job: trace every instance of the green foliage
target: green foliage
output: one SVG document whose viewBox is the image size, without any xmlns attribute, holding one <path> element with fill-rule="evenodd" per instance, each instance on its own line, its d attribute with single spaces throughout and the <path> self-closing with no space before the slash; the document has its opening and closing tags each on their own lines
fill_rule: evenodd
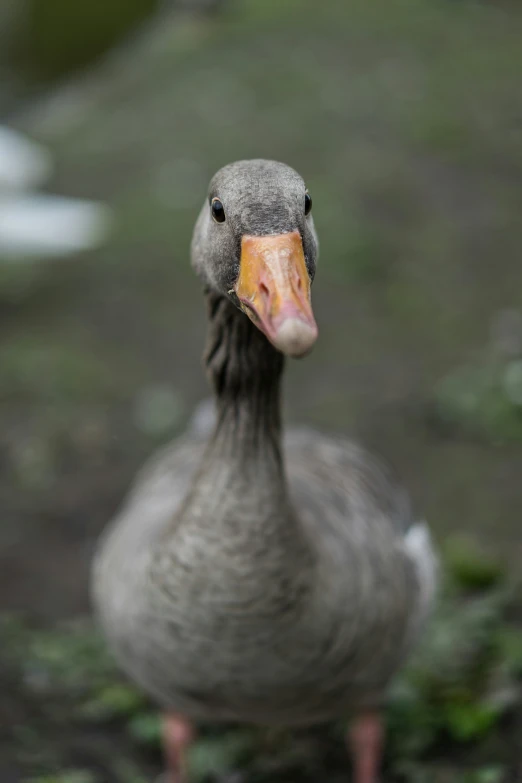
<svg viewBox="0 0 522 783">
<path fill-rule="evenodd" d="M 125 719 L 146 709 L 147 703 L 141 693 L 126 682 L 121 681 L 112 659 L 108 654 L 104 641 L 88 621 L 71 622 L 54 629 L 33 630 L 22 622 L 18 617 L 10 615 L 0 615 L 0 635 L 4 645 L 3 658 L 11 667 L 19 668 L 26 692 L 41 695 L 52 693 L 54 698 L 60 696 L 79 720 L 93 722 L 105 722 L 116 718 Z"/>
<path fill-rule="evenodd" d="M 87 623 L 74 623 L 58 630 L 45 630 L 27 635 L 27 646 L 24 658 L 24 670 L 30 682 L 45 682 L 49 688 L 61 690 L 70 694 L 87 695 L 93 687 L 100 687 L 105 693 L 106 683 L 110 683 L 114 672 L 114 667 L 98 634 L 94 632 L 91 625 Z"/>
<path fill-rule="evenodd" d="M 70 769 L 56 774 L 39 776 L 28 779 L 23 783 L 100 783 L 100 778 L 94 773 L 87 770 L 75 769 Z"/>
<path fill-rule="evenodd" d="M 464 776 L 464 783 L 500 783 L 504 778 L 505 770 L 503 766 L 499 765 L 483 767 L 475 771 L 468 773 Z"/>
<path fill-rule="evenodd" d="M 80 713 L 84 718 L 96 721 L 101 721 L 119 717 L 124 717 L 130 714 L 132 715 L 142 709 L 144 704 L 142 696 L 130 685 L 118 682 L 110 683 L 101 687 L 94 693 L 93 697 L 85 702 L 80 709 Z M 137 717 L 142 717 L 140 713 Z"/>
<path fill-rule="evenodd" d="M 26 4 L 24 26 L 20 32 L 17 59 L 39 77 L 56 77 L 72 69 L 80 67 L 102 54 L 124 34 L 131 29 L 158 6 L 157 0 L 113 0 L 108 4 L 100 0 L 72 3 L 67 0 L 29 0 Z"/>
<path fill-rule="evenodd" d="M 161 743 L 161 726 L 159 713 L 156 711 L 141 711 L 131 717 L 127 724 L 127 728 L 132 738 L 142 744 L 160 749 Z"/>
<path fill-rule="evenodd" d="M 461 429 L 469 433 L 481 436 L 494 443 L 499 443 L 522 440 L 522 380 L 515 371 L 519 365 L 518 359 L 507 362 L 495 360 L 461 367 L 440 382 L 435 391 L 435 404 L 436 414 L 442 422 Z"/>
<path fill-rule="evenodd" d="M 442 711 L 442 721 L 451 737 L 458 742 L 465 742 L 483 737 L 498 721 L 504 711 L 499 707 L 486 704 L 476 703 L 471 698 L 469 702 L 459 701 L 445 705 Z"/>
<path fill-rule="evenodd" d="M 251 735 L 244 731 L 237 731 L 214 737 L 204 737 L 190 749 L 188 764 L 191 777 L 194 781 L 204 781 L 210 775 L 224 774 L 238 768 L 250 760 L 253 754 L 253 743 Z"/>
<path fill-rule="evenodd" d="M 500 629 L 496 637 L 496 643 L 498 647 L 499 654 L 504 662 L 505 665 L 508 669 L 515 677 L 522 678 L 522 629 L 517 627 L 507 625 Z"/>
<path fill-rule="evenodd" d="M 475 539 L 468 536 L 452 536 L 446 543 L 444 549 L 446 566 L 452 577 L 463 589 L 486 589 L 498 585 L 504 578 L 505 572 L 499 560 L 480 547 Z"/>
<path fill-rule="evenodd" d="M 510 592 L 498 587 L 499 571 L 486 570 L 489 579 L 475 577 L 477 572 L 472 568 L 470 580 L 467 567 L 463 573 L 456 568 L 457 580 L 449 578 L 435 616 L 429 627 L 421 647 L 406 670 L 399 676 L 393 685 L 388 715 L 390 731 L 390 747 L 393 767 L 397 770 L 414 761 L 419 762 L 448 738 L 454 745 L 479 743 L 499 725 L 499 720 L 521 702 L 519 683 L 522 643 L 519 629 L 506 622 L 506 610 L 510 600 Z M 497 767 L 473 773 L 469 780 L 487 780 L 496 773 Z M 470 587 L 479 587 L 480 593 L 470 594 Z"/>
<path fill-rule="evenodd" d="M 505 779 L 505 768 L 499 764 L 484 766 L 471 770 L 457 769 L 446 765 L 435 764 L 425 765 L 414 763 L 405 763 L 400 770 L 400 777 L 401 783 L 502 783 Z"/>
</svg>

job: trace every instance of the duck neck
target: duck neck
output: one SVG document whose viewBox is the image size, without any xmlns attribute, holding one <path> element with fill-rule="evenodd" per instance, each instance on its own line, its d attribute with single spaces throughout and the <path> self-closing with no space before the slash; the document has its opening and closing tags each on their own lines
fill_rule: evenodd
<svg viewBox="0 0 522 783">
<path fill-rule="evenodd" d="M 209 323 L 205 360 L 208 375 L 214 390 L 217 406 L 217 420 L 215 429 L 206 447 L 199 470 L 177 518 L 176 548 L 182 547 L 181 529 L 190 530 L 187 541 L 192 541 L 194 529 L 199 540 L 205 540 L 207 554 L 220 542 L 235 551 L 244 568 L 257 575 L 265 568 L 287 568 L 288 558 L 298 558 L 301 563 L 310 563 L 310 554 L 307 542 L 290 498 L 282 450 L 281 436 L 280 388 L 284 359 L 243 313 L 239 311 L 224 297 L 207 294 Z"/>
<path fill-rule="evenodd" d="M 281 448 L 281 382 L 284 363 L 283 357 L 249 319 L 224 297 L 208 292 L 207 301 L 209 324 L 207 342 L 204 358 L 209 379 L 215 394 L 217 405 L 217 424 L 208 449 L 215 455 L 216 450 L 222 459 L 232 460 L 247 469 L 250 465 L 263 466 L 264 471 L 271 474 L 270 478 L 278 484 L 284 483 L 284 469 Z"/>
</svg>

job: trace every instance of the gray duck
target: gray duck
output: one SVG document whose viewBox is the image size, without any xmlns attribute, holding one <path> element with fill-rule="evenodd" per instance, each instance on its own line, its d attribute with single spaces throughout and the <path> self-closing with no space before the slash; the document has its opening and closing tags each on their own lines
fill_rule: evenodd
<svg viewBox="0 0 522 783">
<path fill-rule="evenodd" d="M 309 725 L 349 716 L 353 722 L 347 738 L 353 754 L 356 783 L 376 783 L 383 735 L 379 712 L 389 684 L 420 633 L 435 596 L 436 565 L 427 525 L 413 517 L 408 496 L 384 465 L 350 441 L 303 428 L 281 432 L 280 388 L 285 356 L 301 357 L 311 349 L 318 335 L 309 297 L 319 251 L 309 195 L 302 178 L 286 164 L 252 159 L 224 166 L 211 180 L 207 197 L 196 223 L 191 248 L 192 264 L 204 287 L 208 317 L 208 335 L 204 361 L 215 399 L 215 415 L 210 434 L 197 426 L 152 459 L 139 476 L 124 505 L 102 538 L 93 569 L 93 600 L 106 638 L 122 668 L 165 709 L 164 738 L 169 783 L 185 782 L 185 754 L 198 722 L 224 721 L 293 726 Z"/>
</svg>

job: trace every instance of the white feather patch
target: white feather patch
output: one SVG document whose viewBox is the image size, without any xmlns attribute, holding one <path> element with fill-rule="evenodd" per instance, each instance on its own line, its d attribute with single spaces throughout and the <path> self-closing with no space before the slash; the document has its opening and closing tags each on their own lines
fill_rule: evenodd
<svg viewBox="0 0 522 783">
<path fill-rule="evenodd" d="M 429 527 L 425 521 L 417 523 L 410 528 L 404 537 L 404 548 L 414 565 L 416 570 L 419 587 L 419 592 L 417 604 L 417 610 L 412 621 L 412 636 L 414 637 L 418 634 L 429 614 L 434 602 L 437 589 L 439 565 L 432 543 Z"/>
</svg>

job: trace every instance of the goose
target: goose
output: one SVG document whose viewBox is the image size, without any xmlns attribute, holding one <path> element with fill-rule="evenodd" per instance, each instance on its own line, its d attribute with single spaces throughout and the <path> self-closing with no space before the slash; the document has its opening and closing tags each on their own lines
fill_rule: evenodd
<svg viewBox="0 0 522 783">
<path fill-rule="evenodd" d="M 413 516 L 408 496 L 384 464 L 344 437 L 331 437 L 307 428 L 282 430 L 280 396 L 284 357 L 302 357 L 310 351 L 319 334 L 309 298 L 319 250 L 311 209 L 313 202 L 301 176 L 285 164 L 267 160 L 247 160 L 229 164 L 215 174 L 196 223 L 191 246 L 192 266 L 201 281 L 207 304 L 208 330 L 204 362 L 215 400 L 213 421 L 207 409 L 199 425 L 158 454 L 143 469 L 118 515 L 101 538 L 93 569 L 93 601 L 106 639 L 122 669 L 164 710 L 163 736 L 169 783 L 186 783 L 186 754 L 198 723 L 227 721 L 293 727 L 349 718 L 347 744 L 352 753 L 355 783 L 375 783 L 380 769 L 384 736 L 381 713 L 390 680 L 404 662 L 427 620 L 435 596 L 437 563 L 427 525 Z"/>
</svg>

